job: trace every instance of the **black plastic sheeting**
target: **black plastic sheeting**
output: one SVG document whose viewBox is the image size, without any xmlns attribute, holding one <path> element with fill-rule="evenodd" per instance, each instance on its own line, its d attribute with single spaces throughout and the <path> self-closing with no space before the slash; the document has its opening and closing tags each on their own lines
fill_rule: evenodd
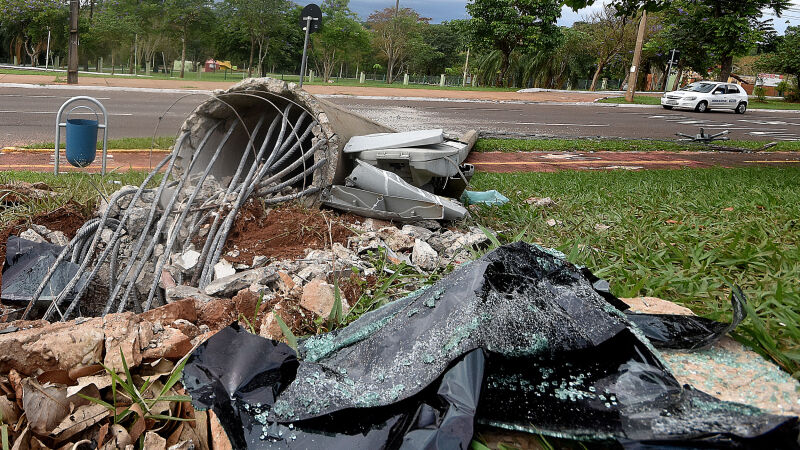
<svg viewBox="0 0 800 450">
<path fill-rule="evenodd" d="M 0 289 L 0 299 L 14 301 L 29 301 L 63 249 L 63 247 L 47 243 L 39 243 L 15 236 L 9 236 L 6 248 L 6 256 L 3 267 L 2 287 Z M 80 266 L 69 261 L 62 261 L 57 268 L 40 297 L 40 301 L 51 301 L 58 295 L 77 272 Z M 88 273 L 78 281 L 68 299 L 85 284 Z"/>
<path fill-rule="evenodd" d="M 520 242 L 502 247 L 458 269 L 438 283 L 365 315 L 345 328 L 301 341 L 296 355 L 287 345 L 254 336 L 233 325 L 212 337 L 190 356 L 182 380 L 198 409 L 214 408 L 235 448 L 416 448 L 435 449 L 468 448 L 475 424 L 565 438 L 614 443 L 631 448 L 669 447 L 798 448 L 799 419 L 762 413 L 757 408 L 721 401 L 676 381 L 641 330 L 621 311 L 625 304 L 610 295 L 601 282 L 563 259 L 559 253 Z M 656 330 L 663 345 L 698 348 L 721 336 L 731 325 L 674 316 L 640 315 L 649 333 Z M 734 295 L 734 324 L 741 319 L 741 295 Z M 693 332 L 691 340 L 674 334 L 685 330 Z"/>
</svg>

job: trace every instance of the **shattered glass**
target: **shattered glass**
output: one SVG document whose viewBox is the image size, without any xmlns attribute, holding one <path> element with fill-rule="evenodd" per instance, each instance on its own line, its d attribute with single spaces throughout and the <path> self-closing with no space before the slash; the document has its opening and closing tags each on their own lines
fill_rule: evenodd
<svg viewBox="0 0 800 450">
<path fill-rule="evenodd" d="M 577 439 L 639 444 L 742 446 L 796 448 L 799 430 L 797 418 L 765 414 L 752 407 L 724 402 L 677 382 L 647 338 L 657 329 L 661 345 L 693 348 L 709 344 L 742 318 L 736 311 L 733 324 L 688 320 L 680 316 L 643 315 L 647 326 L 641 331 L 623 311 L 627 307 L 607 291 L 607 285 L 548 249 L 519 242 L 499 248 L 459 268 L 438 283 L 362 316 L 348 327 L 299 342 L 297 358 L 287 346 L 254 336 L 234 326 L 222 331 L 197 349 L 186 366 L 183 382 L 199 409 L 214 408 L 235 448 L 466 448 L 472 438 L 474 423 L 505 429 Z M 692 329 L 694 334 L 681 340 L 669 333 Z M 232 381 L 230 373 L 249 373 Z M 743 297 L 734 297 L 734 308 Z"/>
</svg>

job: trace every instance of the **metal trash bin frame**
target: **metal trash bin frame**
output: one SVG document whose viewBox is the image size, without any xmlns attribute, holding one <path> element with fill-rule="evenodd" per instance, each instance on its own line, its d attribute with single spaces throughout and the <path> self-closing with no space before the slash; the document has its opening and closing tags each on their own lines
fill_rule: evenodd
<svg viewBox="0 0 800 450">
<path fill-rule="evenodd" d="M 61 127 L 66 128 L 66 121 L 62 122 L 62 115 L 65 109 L 71 104 L 78 101 L 86 101 L 94 104 L 101 109 L 103 117 L 103 122 L 101 125 L 98 118 L 98 129 L 103 129 L 103 146 L 102 151 L 101 174 L 106 175 L 107 139 L 107 129 L 108 115 L 104 106 L 95 98 L 87 96 L 78 96 L 68 99 L 60 108 L 56 117 L 55 140 L 54 174 L 59 175 L 60 149 Z M 81 105 L 70 110 L 70 112 L 78 108 L 86 108 L 92 111 L 97 117 L 97 112 L 89 106 Z"/>
</svg>

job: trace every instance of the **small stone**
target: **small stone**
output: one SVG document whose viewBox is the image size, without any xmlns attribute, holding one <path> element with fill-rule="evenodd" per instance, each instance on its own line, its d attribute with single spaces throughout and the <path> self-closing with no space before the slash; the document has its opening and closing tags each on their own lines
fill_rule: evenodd
<svg viewBox="0 0 800 450">
<path fill-rule="evenodd" d="M 44 237 L 32 229 L 28 229 L 20 234 L 19 237 L 33 242 L 40 243 L 45 243 L 48 241 Z"/>
<path fill-rule="evenodd" d="M 526 204 L 538 207 L 547 207 L 552 206 L 556 203 L 549 197 L 540 198 L 538 197 L 530 197 L 524 201 Z"/>
<path fill-rule="evenodd" d="M 313 312 L 322 317 L 328 317 L 330 314 L 335 302 L 335 297 L 334 286 L 329 284 L 324 281 L 316 278 L 306 285 L 303 289 L 300 305 L 307 310 Z M 349 305 L 342 294 L 342 309 L 344 315 L 349 309 Z"/>
<path fill-rule="evenodd" d="M 213 299 L 213 297 L 209 296 L 199 289 L 191 286 L 179 285 L 166 289 L 166 297 L 168 304 L 182 299 L 191 298 L 203 302 L 207 302 Z"/>
<path fill-rule="evenodd" d="M 413 225 L 406 225 L 402 227 L 402 232 L 414 238 L 422 240 L 426 242 L 433 236 L 434 232 L 422 227 Z"/>
<path fill-rule="evenodd" d="M 277 284 L 278 289 L 281 293 L 285 295 L 290 293 L 295 289 L 296 285 L 290 276 L 286 272 L 280 271 L 278 273 L 278 280 Z"/>
<path fill-rule="evenodd" d="M 259 329 L 259 335 L 266 338 L 276 340 L 281 340 L 284 338 L 283 333 L 280 326 L 275 318 L 275 313 L 269 312 L 265 314 Z M 278 310 L 277 304 L 275 310 Z"/>
<path fill-rule="evenodd" d="M 404 233 L 395 227 L 391 226 L 392 227 L 385 227 L 380 229 L 377 234 L 386 244 L 392 251 L 397 252 L 406 251 L 412 249 L 414 245 L 414 238 Z"/>
<path fill-rule="evenodd" d="M 201 254 L 194 250 L 189 250 L 174 257 L 173 261 L 173 265 L 184 271 L 187 271 L 193 268 L 197 263 Z"/>
<path fill-rule="evenodd" d="M 108 228 L 104 228 L 101 233 L 100 237 L 103 243 L 109 244 L 114 233 L 114 231 Z"/>
<path fill-rule="evenodd" d="M 228 252 L 227 251 L 226 256 L 233 258 L 237 258 L 239 256 L 240 252 L 239 250 L 232 250 Z"/>
<path fill-rule="evenodd" d="M 551 227 L 559 226 L 563 225 L 563 221 L 558 220 L 554 219 L 551 218 L 546 221 L 546 224 Z"/>
<path fill-rule="evenodd" d="M 258 268 L 264 266 L 268 262 L 269 258 L 265 256 L 261 255 L 257 255 L 253 257 L 252 265 L 251 263 L 252 268 Z"/>
<path fill-rule="evenodd" d="M 277 280 L 278 276 L 272 268 L 264 267 L 265 268 L 254 269 L 238 273 L 235 272 L 231 275 L 224 277 L 218 278 L 207 286 L 204 291 L 206 295 L 221 297 L 232 295 L 254 284 L 266 284 Z"/>
<path fill-rule="evenodd" d="M 43 236 L 45 236 L 53 232 L 46 227 L 42 225 L 35 224 L 31 224 L 30 228 L 34 230 L 37 233 Z"/>
<path fill-rule="evenodd" d="M 594 225 L 594 230 L 600 232 L 605 231 L 611 228 L 611 226 L 600 223 Z"/>
<path fill-rule="evenodd" d="M 413 247 L 411 259 L 413 263 L 423 270 L 431 271 L 437 267 L 439 258 L 438 254 L 431 246 L 421 239 L 416 239 Z"/>
<path fill-rule="evenodd" d="M 70 240 L 63 232 L 59 231 L 53 231 L 46 235 L 46 238 L 52 243 L 56 245 L 63 246 L 68 245 Z"/>
<path fill-rule="evenodd" d="M 233 267 L 231 263 L 224 259 L 221 259 L 218 263 L 214 265 L 214 279 L 216 280 L 224 278 L 235 275 L 236 271 Z"/>
</svg>

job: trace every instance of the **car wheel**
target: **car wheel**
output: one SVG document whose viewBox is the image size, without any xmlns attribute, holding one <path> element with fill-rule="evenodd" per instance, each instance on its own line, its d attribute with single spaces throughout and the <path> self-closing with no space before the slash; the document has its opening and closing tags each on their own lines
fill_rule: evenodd
<svg viewBox="0 0 800 450">
<path fill-rule="evenodd" d="M 746 112 L 747 108 L 747 104 L 744 102 L 740 102 L 737 106 L 735 110 L 736 113 L 739 114 L 743 114 Z"/>
<path fill-rule="evenodd" d="M 673 106 L 666 105 L 662 105 L 663 108 L 668 110 L 672 110 L 673 108 Z"/>
<path fill-rule="evenodd" d="M 705 101 L 700 101 L 695 108 L 695 111 L 702 113 L 707 112 L 708 110 L 708 103 Z"/>
</svg>

